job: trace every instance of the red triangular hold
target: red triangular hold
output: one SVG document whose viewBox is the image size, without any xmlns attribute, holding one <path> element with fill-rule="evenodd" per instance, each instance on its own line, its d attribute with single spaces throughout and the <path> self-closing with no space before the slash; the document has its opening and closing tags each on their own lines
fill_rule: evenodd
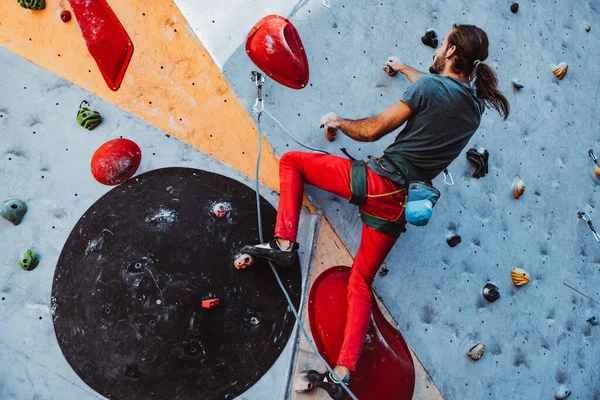
<svg viewBox="0 0 600 400">
<path fill-rule="evenodd" d="M 95 60 L 109 88 L 114 91 L 118 90 L 133 53 L 133 45 L 129 36 L 116 16 L 105 0 L 69 0 L 72 9 L 85 42 L 90 53 Z"/>
<path fill-rule="evenodd" d="M 298 33 L 292 23 L 284 17 L 276 15 L 268 15 L 259 21 L 251 30 L 246 40 L 246 52 L 255 65 L 276 81 L 291 88 L 300 89 L 308 85 L 309 75 L 309 67 L 308 60 Z"/>
<path fill-rule="evenodd" d="M 386 320 L 378 306 L 376 300 L 372 297 L 372 316 L 367 333 L 367 339 L 350 382 L 350 388 L 360 400 L 412 400 L 415 383 L 415 371 L 411 353 L 401 334 Z M 309 295 L 308 312 L 312 336 L 319 352 L 333 368 L 342 346 L 347 310 L 347 289 L 350 273 L 350 267 L 338 266 L 330 268 L 322 273 L 315 279 Z"/>
</svg>

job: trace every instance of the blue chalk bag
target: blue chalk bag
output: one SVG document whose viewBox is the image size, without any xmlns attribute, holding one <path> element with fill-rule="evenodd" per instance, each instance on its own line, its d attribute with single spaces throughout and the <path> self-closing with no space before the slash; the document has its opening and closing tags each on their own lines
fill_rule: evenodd
<svg viewBox="0 0 600 400">
<path fill-rule="evenodd" d="M 406 200 L 405 213 L 406 221 L 412 225 L 421 226 L 427 225 L 432 215 L 432 210 L 440 196 L 440 192 L 433 186 L 424 182 L 418 181 L 412 181 L 408 186 L 408 195 Z"/>
</svg>

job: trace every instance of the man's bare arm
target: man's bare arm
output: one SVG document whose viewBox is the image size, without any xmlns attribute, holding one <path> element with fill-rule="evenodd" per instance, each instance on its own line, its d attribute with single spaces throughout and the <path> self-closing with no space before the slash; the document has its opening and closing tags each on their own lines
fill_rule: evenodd
<svg viewBox="0 0 600 400">
<path fill-rule="evenodd" d="M 413 68 L 406 65 L 404 65 L 400 68 L 399 72 L 403 73 L 406 76 L 410 83 L 412 83 L 416 80 L 421 76 L 423 75 L 423 72 L 421 72 Z"/>
<path fill-rule="evenodd" d="M 341 118 L 332 113 L 325 115 L 321 120 L 321 125 L 325 125 L 329 127 L 341 130 L 343 133 L 355 140 L 365 142 L 372 142 L 377 140 L 401 126 L 411 115 L 411 110 L 404 102 L 399 101 L 375 117 L 357 120 Z"/>
</svg>

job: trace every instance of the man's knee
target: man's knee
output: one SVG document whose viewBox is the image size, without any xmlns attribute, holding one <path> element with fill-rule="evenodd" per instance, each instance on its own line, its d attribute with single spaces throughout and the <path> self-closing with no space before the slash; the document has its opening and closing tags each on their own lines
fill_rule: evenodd
<svg viewBox="0 0 600 400">
<path fill-rule="evenodd" d="M 283 154 L 280 159 L 280 164 L 294 164 L 295 162 L 299 157 L 302 152 L 298 151 L 291 151 Z"/>
</svg>

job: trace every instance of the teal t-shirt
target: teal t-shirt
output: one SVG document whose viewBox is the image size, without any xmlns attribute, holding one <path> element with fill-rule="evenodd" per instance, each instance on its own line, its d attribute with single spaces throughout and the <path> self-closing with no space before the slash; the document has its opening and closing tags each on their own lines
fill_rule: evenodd
<svg viewBox="0 0 600 400">
<path fill-rule="evenodd" d="M 485 108 L 484 102 L 477 98 L 473 89 L 456 78 L 431 74 L 424 74 L 417 79 L 405 90 L 402 100 L 411 109 L 412 114 L 395 140 L 384 152 L 400 154 L 419 168 L 432 179 L 445 169 L 462 151 L 478 128 Z M 373 159 L 367 163 L 371 169 L 378 174 L 402 184 L 402 178 L 387 172 L 377 165 Z"/>
</svg>

